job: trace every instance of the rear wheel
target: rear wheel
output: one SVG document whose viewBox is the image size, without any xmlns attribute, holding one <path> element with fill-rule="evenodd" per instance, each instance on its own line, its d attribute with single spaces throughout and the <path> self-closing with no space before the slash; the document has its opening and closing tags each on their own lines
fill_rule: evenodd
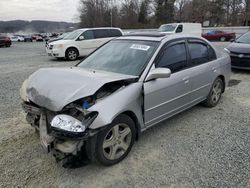
<svg viewBox="0 0 250 188">
<path fill-rule="evenodd" d="M 214 82 L 212 86 L 211 90 L 207 98 L 203 103 L 205 106 L 210 107 L 215 107 L 219 102 L 220 101 L 223 90 L 224 85 L 223 84 L 223 80 L 222 82 L 221 78 L 217 78 Z"/>
<path fill-rule="evenodd" d="M 220 40 L 221 41 L 223 42 L 227 40 L 226 39 L 225 37 L 221 37 Z"/>
<path fill-rule="evenodd" d="M 134 143 L 136 134 L 135 125 L 133 121 L 129 116 L 125 115 L 121 115 L 113 121 L 111 125 L 101 132 L 99 134 L 97 138 L 96 149 L 95 147 L 96 157 L 96 161 L 103 165 L 108 166 L 116 164 L 123 160 L 128 154 L 130 151 Z"/>
<path fill-rule="evenodd" d="M 70 48 L 66 50 L 66 56 L 67 60 L 72 61 L 76 60 L 78 58 L 79 54 L 78 50 L 74 48 Z"/>
</svg>

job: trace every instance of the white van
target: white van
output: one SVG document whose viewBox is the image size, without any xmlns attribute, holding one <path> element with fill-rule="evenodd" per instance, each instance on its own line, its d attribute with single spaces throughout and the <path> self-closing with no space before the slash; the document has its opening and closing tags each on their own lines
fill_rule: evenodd
<svg viewBox="0 0 250 188">
<path fill-rule="evenodd" d="M 202 27 L 200 23 L 170 23 L 172 24 L 167 24 L 161 25 L 159 29 L 158 30 L 159 32 L 167 34 L 176 34 L 174 33 L 189 34 L 194 35 L 200 37 L 202 36 Z"/>
<path fill-rule="evenodd" d="M 79 29 L 72 32 L 64 38 L 61 40 L 50 43 L 46 48 L 47 54 L 50 56 L 58 58 L 66 58 L 66 59 L 71 61 L 75 60 L 80 56 L 85 56 L 89 54 L 102 45 L 115 37 L 118 37 L 123 35 L 122 30 L 118 28 L 114 28 L 110 27 L 111 28 L 93 28 Z"/>
</svg>

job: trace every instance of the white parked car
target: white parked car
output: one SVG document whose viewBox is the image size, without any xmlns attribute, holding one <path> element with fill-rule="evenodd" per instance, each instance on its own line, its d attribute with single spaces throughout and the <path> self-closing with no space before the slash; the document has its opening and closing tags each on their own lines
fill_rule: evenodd
<svg viewBox="0 0 250 188">
<path fill-rule="evenodd" d="M 115 37 L 118 37 L 123 35 L 122 30 L 118 28 L 88 28 L 84 29 L 79 29 L 72 32 L 64 38 L 61 40 L 50 43 L 46 48 L 48 55 L 53 57 L 60 58 L 66 58 L 66 59 L 71 61 L 75 60 L 79 57 L 82 56 L 86 56 L 102 45 L 109 41 Z"/>
<path fill-rule="evenodd" d="M 18 36 L 11 36 L 10 38 L 12 42 L 24 42 L 24 37 Z"/>
<path fill-rule="evenodd" d="M 161 25 L 158 31 L 165 34 L 173 34 L 177 33 L 186 34 L 192 35 L 200 37 L 202 36 L 202 27 L 200 23 L 170 23 L 172 24 L 167 24 Z"/>
</svg>

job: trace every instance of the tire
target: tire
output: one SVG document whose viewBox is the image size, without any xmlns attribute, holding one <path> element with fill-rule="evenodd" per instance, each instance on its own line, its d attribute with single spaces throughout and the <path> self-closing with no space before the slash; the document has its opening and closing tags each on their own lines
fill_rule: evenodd
<svg viewBox="0 0 250 188">
<path fill-rule="evenodd" d="M 206 106 L 211 108 L 216 106 L 219 102 L 221 98 L 223 91 L 223 89 L 224 85 L 222 80 L 220 79 L 222 78 L 217 78 L 214 82 L 207 98 L 207 99 L 202 103 Z"/>
<path fill-rule="evenodd" d="M 109 126 L 98 134 L 97 137 L 95 148 L 95 161 L 100 164 L 106 166 L 110 166 L 118 163 L 124 159 L 128 154 L 130 152 L 135 140 L 136 134 L 135 124 L 134 122 L 129 116 L 125 115 L 121 115 L 115 119 Z"/>
<path fill-rule="evenodd" d="M 70 48 L 66 50 L 66 54 L 64 55 L 66 55 L 66 59 L 70 61 L 72 61 L 77 60 L 77 59 L 79 55 L 79 53 L 77 49 L 75 48 Z"/>
<path fill-rule="evenodd" d="M 222 42 L 226 41 L 226 38 L 225 37 L 221 37 L 220 40 Z"/>
</svg>

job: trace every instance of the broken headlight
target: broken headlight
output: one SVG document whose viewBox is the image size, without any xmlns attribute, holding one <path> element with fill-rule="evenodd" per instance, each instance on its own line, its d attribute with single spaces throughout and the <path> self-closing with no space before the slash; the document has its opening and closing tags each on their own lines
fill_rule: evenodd
<svg viewBox="0 0 250 188">
<path fill-rule="evenodd" d="M 85 131 L 86 127 L 86 126 L 82 124 L 79 120 L 71 116 L 67 115 L 57 115 L 52 119 L 51 124 L 52 127 L 66 131 L 78 133 L 81 133 Z"/>
</svg>

